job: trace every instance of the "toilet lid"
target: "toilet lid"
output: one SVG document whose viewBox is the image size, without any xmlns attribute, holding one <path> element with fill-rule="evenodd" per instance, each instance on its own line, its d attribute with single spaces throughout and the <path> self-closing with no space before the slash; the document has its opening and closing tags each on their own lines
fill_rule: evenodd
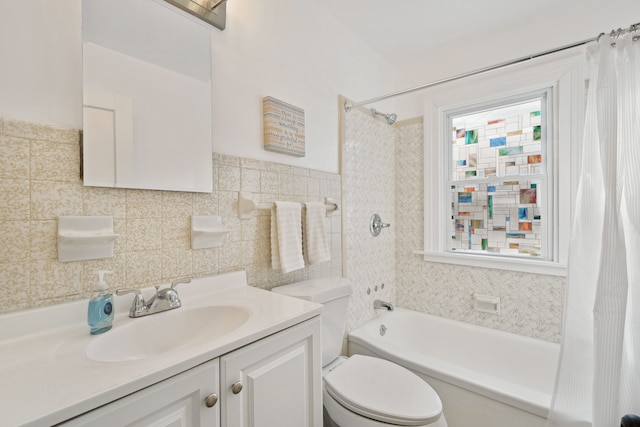
<svg viewBox="0 0 640 427">
<path fill-rule="evenodd" d="M 340 404 L 354 413 L 379 421 L 402 426 L 413 426 L 427 424 L 437 420 L 442 411 L 442 403 L 436 392 L 423 380 L 415 374 L 403 367 L 383 359 L 359 355 L 354 355 L 324 377 L 326 391 Z"/>
</svg>

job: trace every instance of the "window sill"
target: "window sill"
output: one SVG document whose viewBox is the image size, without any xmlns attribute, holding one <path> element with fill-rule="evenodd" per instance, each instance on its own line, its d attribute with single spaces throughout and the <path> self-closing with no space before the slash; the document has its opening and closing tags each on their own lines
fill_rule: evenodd
<svg viewBox="0 0 640 427">
<path fill-rule="evenodd" d="M 498 258 L 490 256 L 460 253 L 454 254 L 440 252 L 420 251 L 415 250 L 413 253 L 419 255 L 423 255 L 425 261 L 488 268 L 498 269 L 540 274 L 566 277 L 567 273 L 567 265 L 548 261 L 511 258 Z"/>
</svg>

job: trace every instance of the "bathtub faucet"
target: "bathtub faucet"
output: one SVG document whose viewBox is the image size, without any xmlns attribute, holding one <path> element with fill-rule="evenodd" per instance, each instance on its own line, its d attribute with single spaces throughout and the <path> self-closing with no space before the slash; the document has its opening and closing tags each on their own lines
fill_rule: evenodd
<svg viewBox="0 0 640 427">
<path fill-rule="evenodd" d="M 393 311 L 394 309 L 393 305 L 389 302 L 384 301 L 377 299 L 374 302 L 374 309 L 385 309 L 389 311 Z"/>
</svg>

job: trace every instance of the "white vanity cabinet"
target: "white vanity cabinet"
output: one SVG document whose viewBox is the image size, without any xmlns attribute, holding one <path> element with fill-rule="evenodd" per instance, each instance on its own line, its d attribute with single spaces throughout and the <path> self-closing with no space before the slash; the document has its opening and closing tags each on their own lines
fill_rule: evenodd
<svg viewBox="0 0 640 427">
<path fill-rule="evenodd" d="M 308 320 L 223 355 L 217 358 L 61 424 L 66 427 L 84 426 L 99 427 L 123 426 L 184 427 L 188 426 L 219 427 L 322 427 L 321 357 L 320 342 L 320 316 Z"/>
<path fill-rule="evenodd" d="M 305 322 L 225 355 L 220 358 L 221 389 L 224 397 L 221 408 L 222 425 L 232 427 L 320 427 L 322 423 L 322 404 L 320 336 L 320 318 L 316 317 Z"/>
<path fill-rule="evenodd" d="M 217 402 L 209 407 L 207 402 L 210 404 L 217 400 L 214 396 L 219 396 L 219 359 L 215 359 L 151 386 L 61 424 L 61 426 L 68 427 L 84 426 L 99 427 L 128 426 L 133 427 L 151 426 L 158 427 L 206 426 L 219 427 L 220 413 L 220 406 Z"/>
</svg>

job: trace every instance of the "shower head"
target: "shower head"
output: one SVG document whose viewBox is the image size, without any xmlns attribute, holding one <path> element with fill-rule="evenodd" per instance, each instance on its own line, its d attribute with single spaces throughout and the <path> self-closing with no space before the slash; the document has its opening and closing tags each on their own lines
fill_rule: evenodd
<svg viewBox="0 0 640 427">
<path fill-rule="evenodd" d="M 388 114 L 382 113 L 373 108 L 371 110 L 372 116 L 376 116 L 377 115 L 382 117 L 386 120 L 389 125 L 393 125 L 397 119 L 397 115 L 394 113 Z"/>
</svg>

